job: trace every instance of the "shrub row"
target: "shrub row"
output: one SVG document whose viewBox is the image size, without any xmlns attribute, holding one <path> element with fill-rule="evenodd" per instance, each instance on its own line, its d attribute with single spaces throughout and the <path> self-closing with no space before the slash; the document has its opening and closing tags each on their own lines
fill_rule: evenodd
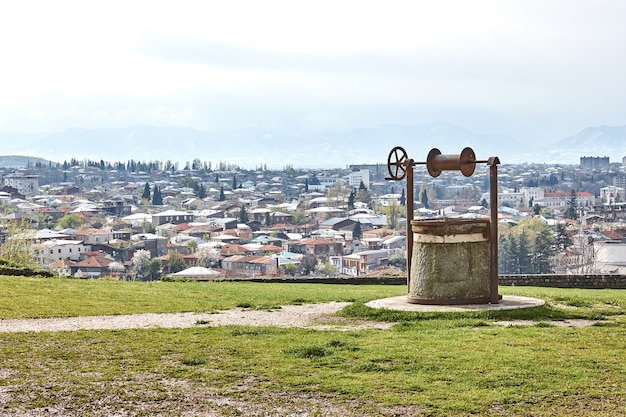
<svg viewBox="0 0 626 417">
<path fill-rule="evenodd" d="M 33 276 L 52 277 L 54 276 L 53 272 L 18 265 L 14 263 L 4 259 L 0 259 L 0 275 L 17 276 Z"/>
</svg>

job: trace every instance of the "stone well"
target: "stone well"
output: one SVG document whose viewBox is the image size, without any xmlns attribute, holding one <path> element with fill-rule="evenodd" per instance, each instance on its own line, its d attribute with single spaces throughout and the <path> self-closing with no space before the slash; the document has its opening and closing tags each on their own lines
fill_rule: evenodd
<svg viewBox="0 0 626 417">
<path fill-rule="evenodd" d="M 429 219 L 411 221 L 413 240 L 410 277 L 407 302 L 415 304 L 487 304 L 490 300 L 490 250 L 489 233 L 490 221 L 486 219 Z"/>
</svg>

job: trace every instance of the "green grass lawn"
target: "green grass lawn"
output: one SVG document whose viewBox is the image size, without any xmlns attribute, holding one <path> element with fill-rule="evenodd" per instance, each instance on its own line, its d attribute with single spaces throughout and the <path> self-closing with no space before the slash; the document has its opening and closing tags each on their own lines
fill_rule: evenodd
<svg viewBox="0 0 626 417">
<path fill-rule="evenodd" d="M 500 287 L 500 293 L 530 296 L 546 299 L 546 307 L 509 312 L 437 314 L 382 312 L 363 305 L 368 300 L 404 294 L 406 287 L 303 284 L 219 283 L 141 283 L 0 277 L 0 317 L 6 318 L 186 311 L 210 311 L 235 307 L 269 308 L 287 304 L 333 301 L 353 301 L 341 314 L 348 319 L 392 320 L 399 323 L 390 330 L 326 331 L 292 328 L 227 326 L 218 328 L 118 330 L 0 334 L 0 414 L 43 415 L 58 411 L 65 415 L 305 416 L 421 416 L 626 416 L 626 290 L 570 290 L 523 287 Z M 561 327 L 556 324 L 565 319 L 601 320 L 588 327 Z M 533 320 L 527 325 L 502 327 L 497 320 Z"/>
</svg>

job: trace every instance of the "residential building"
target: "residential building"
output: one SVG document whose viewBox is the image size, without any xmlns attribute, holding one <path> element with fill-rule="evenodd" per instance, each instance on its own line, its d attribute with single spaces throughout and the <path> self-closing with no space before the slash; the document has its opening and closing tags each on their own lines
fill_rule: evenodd
<svg viewBox="0 0 626 417">
<path fill-rule="evenodd" d="M 622 240 L 610 240 L 606 241 L 597 241 L 593 243 L 594 247 L 594 266 L 596 271 L 605 274 L 626 274 L 626 243 Z"/>
<path fill-rule="evenodd" d="M 550 193 L 545 193 L 543 200 L 536 201 L 537 204 L 543 207 L 552 208 L 564 208 L 569 205 L 572 197 L 571 193 L 565 192 L 554 192 Z M 595 196 L 588 192 L 577 192 L 575 195 L 577 207 L 592 207 L 595 203 Z"/>
<path fill-rule="evenodd" d="M 27 196 L 34 195 L 39 192 L 38 175 L 10 174 L 3 176 L 3 185 L 11 187 L 17 189 L 18 193 Z"/>
<path fill-rule="evenodd" d="M 610 164 L 609 161 L 609 157 L 580 157 L 580 163 L 581 169 L 591 170 L 596 169 L 603 169 L 608 168 Z"/>
<path fill-rule="evenodd" d="M 379 268 L 388 264 L 389 251 L 385 250 L 369 250 L 365 251 L 359 252 L 350 255 L 340 257 L 340 273 L 351 276 L 360 276 L 365 275 Z M 337 259 L 334 259 L 332 263 L 338 265 Z"/>
<path fill-rule="evenodd" d="M 544 189 L 540 187 L 522 187 L 520 191 L 524 196 L 524 202 L 526 206 L 534 205 L 536 201 L 544 199 L 545 195 Z"/>
<path fill-rule="evenodd" d="M 233 255 L 222 260 L 222 268 L 227 271 L 227 275 L 232 275 L 236 276 L 240 275 L 247 276 L 275 276 L 279 272 L 277 259 L 270 256 L 249 256 Z"/>
<path fill-rule="evenodd" d="M 613 180 L 613 186 L 624 189 L 626 189 L 626 175 L 617 175 Z M 626 162 L 626 158 L 625 156 L 625 160 Z"/>
<path fill-rule="evenodd" d="M 153 214 L 151 218 L 152 224 L 154 227 L 162 225 L 168 223 L 174 224 L 189 223 L 194 221 L 195 217 L 193 214 L 181 211 L 171 210 L 167 210 L 160 213 Z"/>
<path fill-rule="evenodd" d="M 111 230 L 88 228 L 83 228 L 72 234 L 73 237 L 77 240 L 81 240 L 85 243 L 90 245 L 95 244 L 103 244 L 108 242 L 113 239 L 114 234 Z"/>
<path fill-rule="evenodd" d="M 338 256 L 343 254 L 343 243 L 327 239 L 303 239 L 305 240 L 287 242 L 284 246 L 288 252 L 306 255 L 313 255 L 320 260 L 327 261 L 330 256 Z"/>
<path fill-rule="evenodd" d="M 348 176 L 348 183 L 351 188 L 359 188 L 362 182 L 364 184 L 365 188 L 369 189 L 370 183 L 370 173 L 369 169 L 362 169 L 355 172 L 351 172 Z"/>
<path fill-rule="evenodd" d="M 402 195 L 398 193 L 392 194 L 385 194 L 377 197 L 373 197 L 371 200 L 372 206 L 380 206 L 387 207 L 393 205 L 393 204 L 400 205 Z"/>
<path fill-rule="evenodd" d="M 498 206 L 507 206 L 513 208 L 517 208 L 521 206 L 528 206 L 527 201 L 525 196 L 523 192 L 516 192 L 508 190 L 504 190 L 497 194 L 498 198 Z M 489 192 L 483 194 L 483 198 L 488 202 L 490 201 L 490 196 Z"/>
<path fill-rule="evenodd" d="M 600 189 L 600 200 L 604 203 L 610 204 L 617 202 L 623 202 L 625 199 L 625 189 L 620 187 L 612 186 L 607 186 L 609 187 L 604 187 Z"/>
<path fill-rule="evenodd" d="M 114 261 L 103 256 L 91 256 L 83 260 L 73 264 L 70 267 L 72 276 L 82 275 L 82 277 L 93 278 L 99 278 L 109 274 L 109 265 L 114 262 Z"/>
<path fill-rule="evenodd" d="M 37 253 L 40 265 L 44 267 L 50 263 L 59 260 L 69 260 L 77 262 L 81 259 L 81 254 L 90 250 L 90 246 L 84 244 L 83 240 L 64 240 L 53 239 L 32 245 Z"/>
<path fill-rule="evenodd" d="M 0 191 L 0 205 L 4 205 L 9 204 L 11 200 L 11 196 L 10 194 L 6 192 Z"/>
</svg>

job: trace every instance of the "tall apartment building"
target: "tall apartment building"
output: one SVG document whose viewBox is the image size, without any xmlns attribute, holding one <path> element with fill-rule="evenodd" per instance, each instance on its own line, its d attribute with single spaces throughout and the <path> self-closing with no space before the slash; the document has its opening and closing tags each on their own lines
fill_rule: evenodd
<svg viewBox="0 0 626 417">
<path fill-rule="evenodd" d="M 624 189 L 626 189 L 626 175 L 619 175 L 615 177 L 613 181 L 613 186 L 616 187 Z"/>
<path fill-rule="evenodd" d="M 610 163 L 609 161 L 609 157 L 580 157 L 580 163 L 581 169 L 601 169 L 608 168 Z"/>
<path fill-rule="evenodd" d="M 369 169 L 362 169 L 355 172 L 351 172 L 348 177 L 349 185 L 352 188 L 359 188 L 361 182 L 363 182 L 364 186 L 369 189 L 370 183 L 370 173 Z"/>
<path fill-rule="evenodd" d="M 37 175 L 9 174 L 3 177 L 3 186 L 9 186 L 18 190 L 18 194 L 19 193 L 26 196 L 31 195 L 37 194 L 39 192 L 38 177 Z"/>
</svg>

